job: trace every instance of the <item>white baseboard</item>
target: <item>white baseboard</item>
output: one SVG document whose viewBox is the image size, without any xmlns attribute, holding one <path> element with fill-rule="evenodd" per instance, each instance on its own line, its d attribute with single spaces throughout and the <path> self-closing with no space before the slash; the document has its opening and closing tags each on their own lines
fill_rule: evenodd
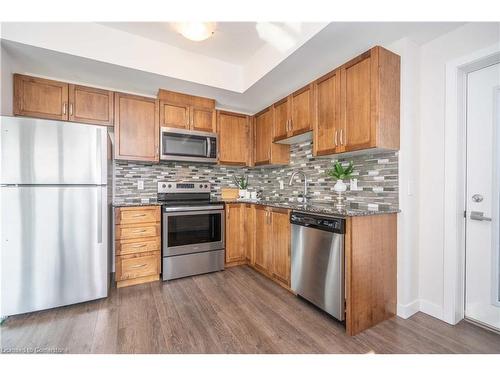
<svg viewBox="0 0 500 375">
<path fill-rule="evenodd" d="M 410 317 L 419 311 L 420 311 L 420 300 L 416 300 L 408 304 L 402 305 L 404 304 L 398 304 L 397 307 L 397 314 L 400 318 L 406 319 Z"/>
<path fill-rule="evenodd" d="M 424 300 L 420 300 L 420 311 L 421 311 L 438 319 L 443 320 L 444 320 L 444 316 L 443 307 L 432 302 Z"/>
</svg>

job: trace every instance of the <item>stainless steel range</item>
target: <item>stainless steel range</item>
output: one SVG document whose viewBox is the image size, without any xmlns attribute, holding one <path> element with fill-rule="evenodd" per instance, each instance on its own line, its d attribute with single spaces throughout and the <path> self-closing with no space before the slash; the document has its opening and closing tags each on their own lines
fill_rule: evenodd
<svg viewBox="0 0 500 375">
<path fill-rule="evenodd" d="M 169 280 L 199 274 L 217 271 L 224 269 L 225 226 L 224 215 L 224 203 L 210 201 L 210 183 L 203 181 L 192 182 L 170 181 L 158 182 L 158 201 L 163 203 L 162 243 L 163 247 L 162 276 L 163 280 Z"/>
</svg>

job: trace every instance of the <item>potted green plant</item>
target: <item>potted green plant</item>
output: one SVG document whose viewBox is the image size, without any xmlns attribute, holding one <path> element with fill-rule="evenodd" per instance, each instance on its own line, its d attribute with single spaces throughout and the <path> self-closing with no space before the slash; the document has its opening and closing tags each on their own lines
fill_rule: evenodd
<svg viewBox="0 0 500 375">
<path fill-rule="evenodd" d="M 241 177 L 237 175 L 236 175 L 232 178 L 239 189 L 239 198 L 242 199 L 246 198 L 247 196 L 248 181 L 248 177 L 247 176 L 243 176 Z"/>
<path fill-rule="evenodd" d="M 338 161 L 336 161 L 333 166 L 333 168 L 328 170 L 326 173 L 328 176 L 337 180 L 334 186 L 334 191 L 340 193 L 347 191 L 347 187 L 343 180 L 350 179 L 354 170 L 352 161 L 345 167 Z"/>
</svg>

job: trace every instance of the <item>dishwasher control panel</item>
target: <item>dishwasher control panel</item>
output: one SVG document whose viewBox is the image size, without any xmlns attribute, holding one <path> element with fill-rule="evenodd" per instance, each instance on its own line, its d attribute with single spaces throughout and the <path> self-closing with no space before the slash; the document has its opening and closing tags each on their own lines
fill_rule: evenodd
<svg viewBox="0 0 500 375">
<path fill-rule="evenodd" d="M 299 212 L 292 211 L 290 218 L 290 223 L 293 224 L 317 229 L 341 234 L 345 234 L 345 219 L 341 218 L 325 216 Z"/>
</svg>

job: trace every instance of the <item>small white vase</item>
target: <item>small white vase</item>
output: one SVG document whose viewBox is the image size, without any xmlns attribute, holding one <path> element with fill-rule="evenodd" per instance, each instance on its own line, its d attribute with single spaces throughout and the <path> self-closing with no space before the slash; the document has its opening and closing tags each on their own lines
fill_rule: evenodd
<svg viewBox="0 0 500 375">
<path fill-rule="evenodd" d="M 244 199 L 246 198 L 247 190 L 248 189 L 239 189 L 239 199 Z"/>
<path fill-rule="evenodd" d="M 343 181 L 339 179 L 334 186 L 334 191 L 340 193 L 345 192 L 347 190 L 347 186 Z"/>
</svg>

